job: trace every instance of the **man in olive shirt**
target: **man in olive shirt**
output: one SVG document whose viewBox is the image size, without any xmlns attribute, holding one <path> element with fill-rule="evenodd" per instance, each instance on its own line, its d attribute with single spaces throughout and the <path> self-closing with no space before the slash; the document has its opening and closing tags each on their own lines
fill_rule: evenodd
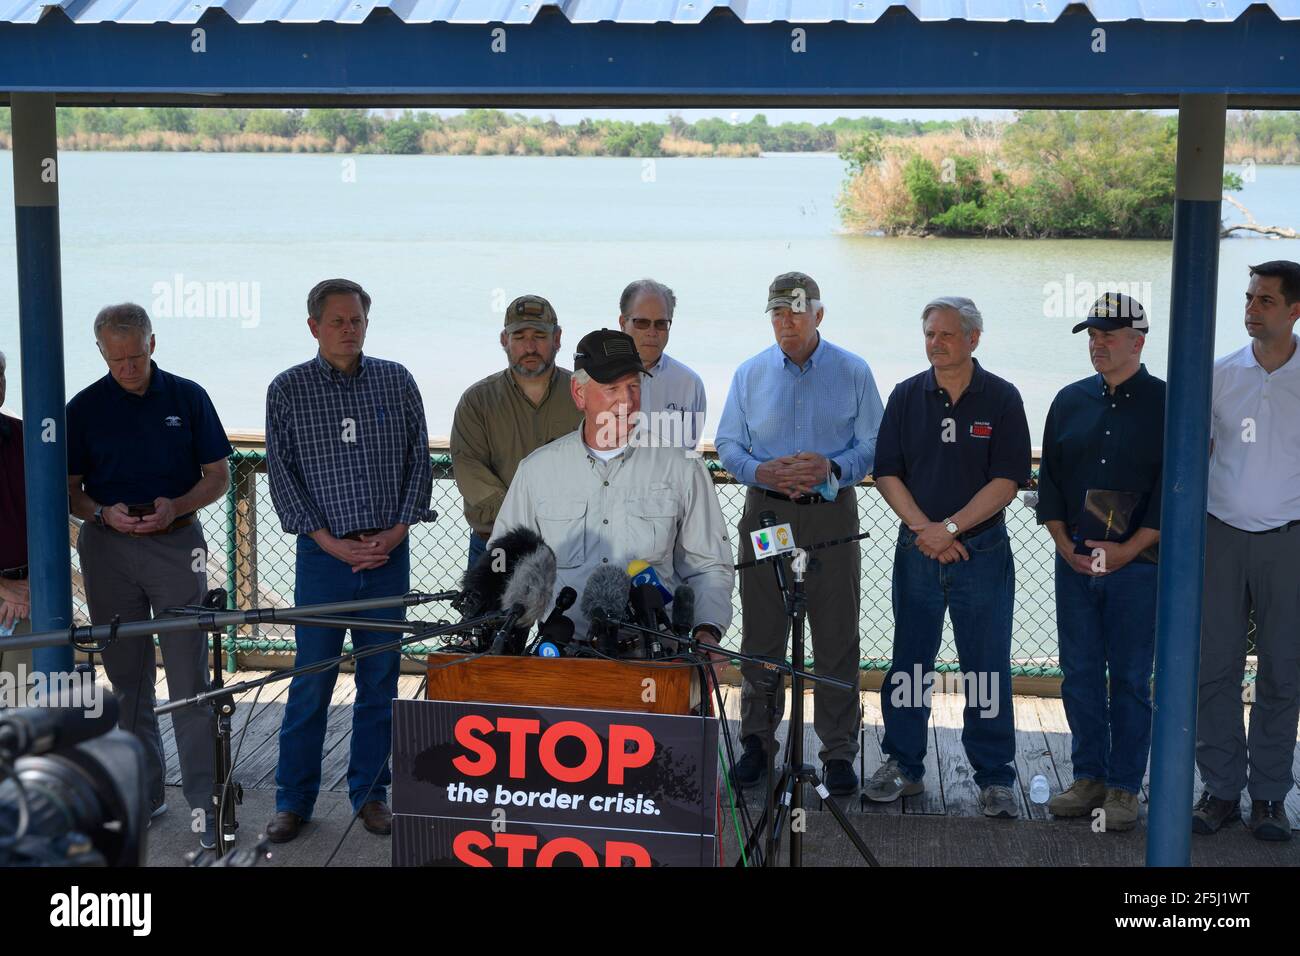
<svg viewBox="0 0 1300 956">
<path fill-rule="evenodd" d="M 500 340 L 508 361 L 508 367 L 473 384 L 462 396 L 455 411 L 450 444 L 455 479 L 463 499 L 464 514 L 471 528 L 468 563 L 471 568 L 486 548 L 495 520 L 520 462 L 534 450 L 574 430 L 582 418 L 570 394 L 570 372 L 553 364 L 561 341 L 561 331 L 552 304 L 538 295 L 524 295 L 509 303 Z"/>
</svg>

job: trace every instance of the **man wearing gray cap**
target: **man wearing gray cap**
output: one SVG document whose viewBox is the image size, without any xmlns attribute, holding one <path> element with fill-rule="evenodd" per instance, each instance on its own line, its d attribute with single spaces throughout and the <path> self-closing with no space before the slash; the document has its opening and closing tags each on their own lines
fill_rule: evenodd
<svg viewBox="0 0 1300 956">
<path fill-rule="evenodd" d="M 484 551 L 499 510 L 520 462 L 537 448 L 572 431 L 582 417 L 570 394 L 570 371 L 554 365 L 562 334 L 552 305 L 539 295 L 522 295 L 508 305 L 500 341 L 509 366 L 477 382 L 465 391 L 456 408 L 449 445 L 455 479 L 462 495 L 464 514 L 471 529 L 468 564 L 472 568 Z"/>
<path fill-rule="evenodd" d="M 759 528 L 763 512 L 772 511 L 778 523 L 790 523 L 799 546 L 855 535 L 859 531 L 856 486 L 872 470 L 883 407 L 871 370 L 863 359 L 823 339 L 818 330 L 825 314 L 817 283 L 801 272 L 778 275 L 768 290 L 767 309 L 776 343 L 741 365 L 734 375 L 717 433 L 718 456 L 737 481 L 749 486 L 739 530 L 742 563 L 753 559 L 750 532 Z M 860 550 L 856 542 L 822 551 L 807 578 L 806 595 L 816 672 L 857 684 L 859 661 Z M 815 729 L 820 741 L 827 788 L 836 795 L 852 794 L 859 785 L 851 763 L 857 752 L 861 713 L 858 693 L 818 684 L 815 689 Z M 786 607 L 770 567 L 760 566 L 741 571 L 743 622 L 742 651 L 755 656 L 786 658 Z M 754 786 L 766 771 L 767 756 L 781 711 L 771 711 L 759 669 L 745 665 L 740 733 L 745 750 L 732 775 L 741 787 Z"/>
<path fill-rule="evenodd" d="M 634 562 L 647 562 L 670 593 L 686 583 L 695 591 L 694 632 L 710 643 L 722 637 L 730 622 L 734 576 L 732 548 L 711 477 L 699 458 L 685 449 L 644 443 L 636 439 L 636 425 L 644 367 L 631 337 L 621 331 L 599 330 L 584 337 L 576 349 L 570 391 L 581 414 L 581 425 L 529 455 L 518 467 L 497 518 L 492 539 L 522 526 L 537 531 L 557 556 L 557 591 L 569 585 L 579 597 L 568 613 L 580 635 L 587 632 L 589 623 L 582 613 L 584 587 L 594 571 L 604 567 L 626 568 Z"/>
<path fill-rule="evenodd" d="M 1124 294 L 1110 293 L 1098 299 L 1075 333 L 1087 329 L 1089 357 L 1097 373 L 1062 389 L 1053 401 L 1046 420 L 1039 477 L 1038 522 L 1046 525 L 1055 545 L 1055 591 L 1063 703 L 1072 734 L 1071 751 L 1074 779 L 1068 790 L 1051 798 L 1048 808 L 1055 817 L 1079 817 L 1103 808 L 1106 830 L 1129 830 L 1137 823 L 1140 792 L 1150 750 L 1157 572 L 1155 547 L 1160 527 L 1165 382 L 1149 374 L 1140 360 L 1150 324 L 1142 305 Z"/>
</svg>

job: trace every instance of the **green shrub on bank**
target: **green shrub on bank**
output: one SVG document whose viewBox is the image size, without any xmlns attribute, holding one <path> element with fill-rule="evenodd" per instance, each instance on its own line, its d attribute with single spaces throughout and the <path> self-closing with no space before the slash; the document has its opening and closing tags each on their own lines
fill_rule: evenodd
<svg viewBox="0 0 1300 956">
<path fill-rule="evenodd" d="M 851 229 L 889 234 L 972 236 L 1166 238 L 1172 236 L 1177 119 L 1132 111 L 1024 111 L 1010 124 L 974 124 L 960 131 L 846 147 L 851 172 L 840 200 L 841 216 Z M 1229 173 L 1224 188 L 1240 188 L 1240 179 Z M 871 154 L 877 157 L 873 162 L 860 161 Z"/>
</svg>

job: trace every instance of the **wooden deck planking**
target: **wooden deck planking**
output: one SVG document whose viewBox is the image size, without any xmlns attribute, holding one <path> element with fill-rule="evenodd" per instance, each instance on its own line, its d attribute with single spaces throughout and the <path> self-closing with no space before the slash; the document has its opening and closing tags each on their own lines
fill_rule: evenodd
<svg viewBox="0 0 1300 956">
<path fill-rule="evenodd" d="M 974 781 L 973 772 L 962 743 L 963 714 L 964 698 L 948 694 L 933 694 L 931 720 L 933 727 L 945 812 L 969 817 L 980 813 L 978 785 Z"/>
<path fill-rule="evenodd" d="M 1040 774 L 1046 778 L 1052 794 L 1059 793 L 1070 785 L 1060 780 L 1048 746 L 1037 709 L 1032 698 L 1013 696 L 1012 700 L 1015 714 L 1016 732 L 1016 768 L 1019 785 L 1027 812 L 1027 820 L 1050 820 L 1051 816 L 1045 804 L 1038 804 L 1029 799 L 1030 784 L 1034 776 Z"/>
<path fill-rule="evenodd" d="M 880 743 L 883 738 L 883 718 L 879 702 L 879 692 L 869 691 L 863 694 L 864 729 L 863 734 L 863 759 L 859 766 L 863 768 L 862 781 L 864 786 L 869 778 L 886 761 Z M 901 815 L 903 811 L 901 800 L 889 803 L 879 803 L 865 799 L 860 799 L 857 806 L 865 813 Z"/>
<path fill-rule="evenodd" d="M 934 716 L 931 712 L 927 728 L 927 747 L 923 765 L 925 769 L 924 779 L 925 789 L 920 795 L 901 798 L 904 814 L 943 814 L 947 812 L 943 791 Z"/>
</svg>

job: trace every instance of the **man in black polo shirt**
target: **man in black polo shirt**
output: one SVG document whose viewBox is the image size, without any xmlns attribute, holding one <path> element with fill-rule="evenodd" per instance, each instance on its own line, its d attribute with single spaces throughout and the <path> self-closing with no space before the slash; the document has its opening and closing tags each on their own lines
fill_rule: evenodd
<svg viewBox="0 0 1300 956">
<path fill-rule="evenodd" d="M 1054 816 L 1082 816 L 1103 807 L 1107 830 L 1128 830 L 1136 824 L 1139 793 L 1149 757 L 1152 709 L 1150 687 L 1153 667 L 1157 569 L 1153 547 L 1159 536 L 1165 382 L 1148 374 L 1140 359 L 1149 323 L 1142 306 L 1124 294 L 1106 294 L 1073 331 L 1087 329 L 1090 359 L 1098 373 L 1060 390 L 1046 419 L 1039 476 L 1038 522 L 1046 525 L 1056 546 L 1055 588 L 1063 703 L 1072 734 L 1073 784 L 1049 802 Z M 1107 524 L 1121 531 L 1101 539 Z"/>
<path fill-rule="evenodd" d="M 963 739 L 986 816 L 1012 818 L 1020 813 L 1014 785 L 1015 736 L 1011 701 L 1010 652 L 1015 581 L 1013 558 L 1002 512 L 1031 474 L 1031 447 L 1021 395 L 1013 385 L 983 369 L 972 356 L 982 333 L 982 318 L 971 299 L 945 296 L 928 303 L 921 315 L 930 369 L 899 384 L 890 396 L 878 436 L 874 477 L 879 491 L 901 520 L 893 570 L 894 649 L 892 665 L 881 690 L 886 760 L 863 790 L 869 798 L 882 803 L 922 792 L 930 697 L 938 676 L 933 671 L 942 636 L 945 609 L 950 615 L 966 693 Z"/>
<path fill-rule="evenodd" d="M 233 452 L 209 397 L 199 385 L 161 370 L 151 359 L 155 342 L 148 314 L 137 304 L 104 307 L 94 322 L 95 338 L 110 373 L 74 396 L 67 406 L 69 485 L 72 513 L 84 520 L 77 545 L 92 624 L 146 620 L 171 606 L 199 604 L 207 592 L 207 547 L 196 512 L 224 495 L 229 483 L 228 456 Z M 153 640 L 136 638 L 116 642 L 102 653 L 106 672 L 121 703 L 121 727 L 136 734 L 145 745 L 150 795 L 155 815 L 165 809 L 165 758 L 154 708 L 155 658 Z M 211 804 L 214 766 L 213 725 L 210 710 L 198 706 L 173 713 L 183 792 L 192 809 L 206 813 Z M 198 629 L 159 637 L 170 699 L 196 695 L 208 688 L 207 635 Z M 215 846 L 212 822 L 205 817 L 204 847 Z"/>
</svg>

